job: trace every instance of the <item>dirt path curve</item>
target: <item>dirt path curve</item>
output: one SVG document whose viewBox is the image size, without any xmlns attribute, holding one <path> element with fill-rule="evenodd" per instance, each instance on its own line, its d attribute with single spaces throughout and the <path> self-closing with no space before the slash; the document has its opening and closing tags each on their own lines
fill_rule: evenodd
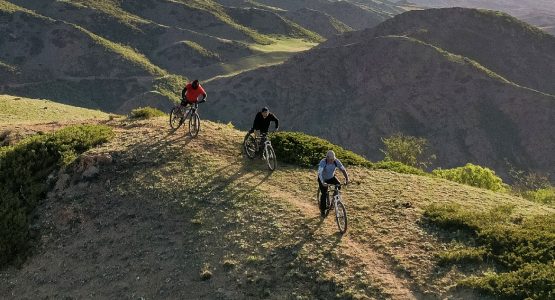
<svg viewBox="0 0 555 300">
<path fill-rule="evenodd" d="M 388 259 L 382 254 L 368 247 L 364 247 L 349 238 L 349 232 L 341 238 L 340 248 L 343 254 L 356 261 L 361 264 L 366 272 L 380 287 L 383 293 L 389 296 L 393 299 L 418 299 L 417 295 L 410 289 L 411 282 L 393 269 L 396 268 L 388 263 Z M 300 199 L 298 194 L 293 194 L 270 182 L 265 181 L 258 188 L 275 197 L 284 200 L 295 206 L 303 213 L 306 218 L 311 218 L 320 213 L 315 204 L 309 203 Z M 327 225 L 324 229 L 328 234 L 332 234 L 338 230 L 331 214 L 326 221 Z M 301 199 L 311 199 L 310 196 L 305 194 Z M 254 178 L 255 181 L 261 178 Z"/>
</svg>

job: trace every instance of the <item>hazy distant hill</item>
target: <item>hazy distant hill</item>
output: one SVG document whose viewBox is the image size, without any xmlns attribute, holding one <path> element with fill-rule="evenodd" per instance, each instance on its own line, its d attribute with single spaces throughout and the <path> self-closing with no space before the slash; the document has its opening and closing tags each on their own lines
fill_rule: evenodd
<svg viewBox="0 0 555 300">
<path fill-rule="evenodd" d="M 214 119 L 233 122 L 243 128 L 248 128 L 257 109 L 263 105 L 268 105 L 277 113 L 285 129 L 299 130 L 327 138 L 374 159 L 380 159 L 381 138 L 399 131 L 428 138 L 438 156 L 439 165 L 449 167 L 463 164 L 469 161 L 492 167 L 504 175 L 506 170 L 505 159 L 517 165 L 553 173 L 555 169 L 555 135 L 555 97 L 517 85 L 504 74 L 494 72 L 475 60 L 449 52 L 417 35 L 412 37 L 396 30 L 396 24 L 408 22 L 415 24 L 448 24 L 442 34 L 456 36 L 466 27 L 481 18 L 483 24 L 498 24 L 473 32 L 464 32 L 464 42 L 478 47 L 482 35 L 500 43 L 491 43 L 491 52 L 505 53 L 504 35 L 496 29 L 507 20 L 506 16 L 467 10 L 446 9 L 435 12 L 428 11 L 407 13 L 381 25 L 378 29 L 348 34 L 341 43 L 331 41 L 318 48 L 297 56 L 280 66 L 266 68 L 211 82 L 209 87 L 216 95 L 213 105 L 207 106 L 203 111 Z M 537 37 L 535 32 L 518 22 L 512 22 L 508 34 L 523 34 L 523 40 L 514 40 L 513 49 L 522 41 L 522 48 L 544 49 L 548 53 L 554 38 L 548 35 Z M 519 71 L 540 81 L 542 77 L 521 64 L 515 65 L 515 73 Z M 546 54 L 543 64 L 553 63 Z M 542 85 L 549 86 L 548 76 L 544 78 Z M 536 58 L 522 57 L 522 61 Z"/>
<path fill-rule="evenodd" d="M 554 35 L 555 35 L 555 1 L 549 0 L 412 0 L 408 2 L 428 7 L 451 7 L 484 8 L 494 10 L 503 11 L 531 24 L 537 26 Z"/>
<path fill-rule="evenodd" d="M 400 35 L 413 37 L 437 46 L 450 52 L 474 59 L 484 66 L 519 84 L 555 95 L 555 80 L 549 80 L 555 77 L 555 38 L 506 14 L 489 11 L 472 10 L 459 8 L 450 8 L 408 12 L 380 24 L 376 29 L 376 35 Z"/>
<path fill-rule="evenodd" d="M 359 29 L 372 27 L 378 24 L 393 15 L 393 9 L 387 11 L 385 10 L 371 9 L 358 5 L 353 4 L 352 2 L 346 1 L 311 0 L 310 0 L 257 0 L 256 2 L 288 10 L 293 11 L 305 8 L 314 9 L 328 14 L 354 29 Z"/>
</svg>

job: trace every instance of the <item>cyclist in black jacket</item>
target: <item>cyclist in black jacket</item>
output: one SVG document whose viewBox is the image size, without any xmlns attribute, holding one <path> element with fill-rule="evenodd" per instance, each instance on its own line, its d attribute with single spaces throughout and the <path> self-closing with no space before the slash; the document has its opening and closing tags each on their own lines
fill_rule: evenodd
<svg viewBox="0 0 555 300">
<path fill-rule="evenodd" d="M 272 121 L 275 122 L 275 130 L 277 131 L 279 128 L 279 121 L 277 117 L 272 113 L 271 113 L 267 107 L 263 107 L 261 111 L 257 113 L 252 127 L 249 132 L 250 133 L 254 133 L 256 129 L 257 130 L 263 135 L 268 133 L 269 128 Z"/>
<path fill-rule="evenodd" d="M 275 122 L 275 130 L 277 131 L 279 128 L 279 121 L 277 117 L 272 113 L 271 113 L 267 107 L 263 107 L 261 111 L 257 113 L 252 127 L 249 131 L 249 134 L 255 133 L 256 137 L 261 136 L 261 140 L 259 146 L 264 145 L 271 122 Z M 257 153 L 258 151 L 261 149 L 257 149 Z"/>
</svg>

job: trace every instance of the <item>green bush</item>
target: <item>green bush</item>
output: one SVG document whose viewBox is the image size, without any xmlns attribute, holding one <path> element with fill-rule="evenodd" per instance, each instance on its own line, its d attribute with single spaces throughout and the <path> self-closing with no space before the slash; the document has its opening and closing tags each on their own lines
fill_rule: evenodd
<svg viewBox="0 0 555 300">
<path fill-rule="evenodd" d="M 459 205 L 450 205 L 446 206 L 432 205 L 426 209 L 424 216 L 429 223 L 449 232 L 461 230 L 471 235 L 473 242 L 477 245 L 476 251 L 471 251 L 472 247 L 467 248 L 460 254 L 456 248 L 449 254 L 444 253 L 440 255 L 440 263 L 455 262 L 459 259 L 474 258 L 480 253 L 497 263 L 500 272 L 473 277 L 459 282 L 461 286 L 473 287 L 491 295 L 506 299 L 548 299 L 547 295 L 554 296 L 555 279 L 554 275 L 555 247 L 555 217 L 547 215 L 536 216 L 523 219 L 512 217 L 512 208 L 508 206 L 501 206 L 488 211 L 471 211 Z"/>
<path fill-rule="evenodd" d="M 373 169 L 382 169 L 402 173 L 424 175 L 423 171 L 403 164 L 399 162 L 382 162 L 374 163 L 367 160 L 363 157 L 339 146 L 333 144 L 326 140 L 298 132 L 278 132 L 270 136 L 277 157 L 284 162 L 305 167 L 312 167 L 317 165 L 325 156 L 328 150 L 333 150 L 338 158 L 346 165 L 367 167 Z"/>
<path fill-rule="evenodd" d="M 496 273 L 488 273 L 480 277 L 474 276 L 461 281 L 459 285 L 465 287 L 473 288 L 485 293 L 492 295 L 500 299 L 514 300 L 527 299 L 555 299 L 555 267 L 551 265 L 541 264 L 526 264 L 524 267 L 515 271 L 498 274 Z"/>
<path fill-rule="evenodd" d="M 165 116 L 166 114 L 160 110 L 155 108 L 149 107 L 142 107 L 134 109 L 133 109 L 130 114 L 130 118 L 135 119 L 148 119 L 156 117 Z"/>
<path fill-rule="evenodd" d="M 37 205 L 39 199 L 47 190 L 46 179 L 53 171 L 63 165 L 71 162 L 78 154 L 90 148 L 107 141 L 113 134 L 111 128 L 105 126 L 91 125 L 84 125 L 64 128 L 54 133 L 30 137 L 13 146 L 0 148 L 0 266 L 16 258 L 23 258 L 29 242 L 29 226 L 31 214 Z"/>
<path fill-rule="evenodd" d="M 536 202 L 545 204 L 554 205 L 555 205 L 555 188 L 553 187 L 548 187 L 550 188 L 546 188 L 533 191 L 527 191 L 522 193 L 522 196 L 526 199 Z"/>
<path fill-rule="evenodd" d="M 403 133 L 398 133 L 387 138 L 382 138 L 385 148 L 381 150 L 385 155 L 384 161 L 392 161 L 399 162 L 412 167 L 424 169 L 430 167 L 432 163 L 435 159 L 435 155 L 429 154 L 429 148 L 427 140 L 424 138 L 419 138 L 402 134 Z"/>
<path fill-rule="evenodd" d="M 316 166 L 326 154 L 328 150 L 333 150 L 338 158 L 345 164 L 349 165 L 364 166 L 370 166 L 373 164 L 363 157 L 341 147 L 333 144 L 326 140 L 298 132 L 279 132 L 271 135 L 270 138 L 275 151 L 278 158 L 285 162 L 306 167 Z"/>
<path fill-rule="evenodd" d="M 437 169 L 432 172 L 433 175 L 452 181 L 476 187 L 487 189 L 494 191 L 503 191 L 505 188 L 501 178 L 496 175 L 494 171 L 477 165 L 467 164 L 465 166 L 451 169 Z"/>
<path fill-rule="evenodd" d="M 464 265 L 472 263 L 479 263 L 483 261 L 487 253 L 486 249 L 480 248 L 466 247 L 468 248 L 458 248 L 443 252 L 438 255 L 439 263 L 442 265 L 451 264 L 455 264 Z"/>
</svg>

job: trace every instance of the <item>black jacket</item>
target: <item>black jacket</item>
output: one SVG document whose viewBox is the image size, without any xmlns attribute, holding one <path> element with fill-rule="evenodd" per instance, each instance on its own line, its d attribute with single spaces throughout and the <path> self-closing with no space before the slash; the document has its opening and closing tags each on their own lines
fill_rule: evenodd
<svg viewBox="0 0 555 300">
<path fill-rule="evenodd" d="M 253 125 L 251 131 L 255 130 L 259 130 L 263 133 L 267 133 L 269 129 L 270 123 L 270 122 L 274 121 L 276 130 L 279 126 L 279 121 L 274 114 L 270 113 L 269 114 L 266 118 L 263 117 L 261 112 L 258 112 L 253 123 Z"/>
</svg>

